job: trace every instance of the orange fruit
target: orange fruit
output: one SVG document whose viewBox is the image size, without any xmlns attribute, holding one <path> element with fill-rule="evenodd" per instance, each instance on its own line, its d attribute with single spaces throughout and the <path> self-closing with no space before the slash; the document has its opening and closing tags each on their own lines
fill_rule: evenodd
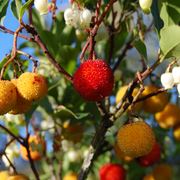
<svg viewBox="0 0 180 180">
<path fill-rule="evenodd" d="M 144 105 L 143 107 L 144 111 L 151 113 L 153 113 L 154 115 L 154 113 L 162 111 L 168 103 L 169 102 L 169 98 L 167 93 L 166 92 L 162 92 L 164 93 L 161 93 L 157 95 L 153 96 L 149 98 L 144 101 Z M 153 85 L 148 85 L 147 87 L 146 85 L 144 92 L 143 90 L 142 96 L 148 96 L 146 95 L 150 94 L 154 92 L 157 92 L 159 88 Z"/>
<path fill-rule="evenodd" d="M 0 180 L 7 180 L 9 176 L 9 172 L 5 170 L 4 171 L 0 171 Z"/>
<path fill-rule="evenodd" d="M 8 177 L 7 180 L 28 180 L 30 179 L 26 176 L 22 174 L 16 174 L 18 175 L 13 175 Z"/>
<path fill-rule="evenodd" d="M 15 107 L 17 100 L 17 93 L 16 88 L 12 82 L 7 80 L 0 80 L 0 115 L 6 114 L 8 112 L 13 108 Z"/>
<path fill-rule="evenodd" d="M 144 176 L 143 179 L 144 180 L 155 180 L 153 174 L 148 174 Z"/>
<path fill-rule="evenodd" d="M 172 180 L 173 172 L 172 167 L 170 165 L 166 164 L 161 164 L 157 166 L 156 166 L 153 171 L 153 175 L 155 180 Z"/>
<path fill-rule="evenodd" d="M 117 93 L 116 96 L 116 104 L 118 104 L 122 99 L 126 92 L 128 88 L 128 85 L 127 85 L 120 87 L 120 88 Z M 136 103 L 133 108 L 134 108 L 135 111 L 138 111 L 142 109 L 143 103 L 144 102 L 138 102 L 140 103 Z M 139 90 L 139 88 L 135 88 L 133 91 L 132 95 L 134 98 L 137 94 Z"/>
<path fill-rule="evenodd" d="M 179 116 L 180 112 L 180 108 L 176 105 L 175 104 L 171 104 L 169 103 L 164 109 L 164 110 L 155 114 L 155 119 L 158 123 L 161 128 L 169 128 L 173 127 L 179 123 L 180 123 L 180 119 Z"/>
<path fill-rule="evenodd" d="M 153 146 L 155 142 L 155 136 L 152 129 L 149 125 L 142 121 L 138 121 L 133 123 L 127 124 L 125 125 L 120 128 L 117 135 L 117 144 L 118 146 L 124 154 L 124 155 L 128 156 L 133 157 L 133 158 L 142 156 L 147 154 L 151 151 Z"/>
<path fill-rule="evenodd" d="M 121 160 L 126 161 L 124 162 L 129 162 L 133 160 L 133 158 L 129 156 L 124 155 L 124 154 L 117 144 L 118 143 L 115 143 L 114 148 L 115 153 L 117 157 Z"/>
<path fill-rule="evenodd" d="M 173 129 L 173 133 L 175 140 L 180 141 L 180 125 L 179 125 Z"/>
<path fill-rule="evenodd" d="M 78 177 L 76 173 L 69 173 L 65 175 L 63 179 L 64 180 L 78 180 Z"/>
<path fill-rule="evenodd" d="M 17 101 L 15 107 L 12 109 L 11 110 L 9 113 L 12 114 L 21 114 L 25 113 L 30 110 L 32 103 L 32 101 L 29 101 L 23 98 L 18 92 L 17 90 Z M 11 81 L 16 87 L 17 85 L 17 79 L 12 79 Z"/>
<path fill-rule="evenodd" d="M 40 160 L 45 152 L 46 148 L 46 144 L 44 140 L 38 136 L 34 135 L 31 135 L 28 140 L 29 145 L 30 153 L 32 160 Z M 20 152 L 23 159 L 28 160 L 29 160 L 27 151 L 25 147 L 21 145 L 20 148 Z"/>
<path fill-rule="evenodd" d="M 48 90 L 47 83 L 45 79 L 42 75 L 36 73 L 26 72 L 22 74 L 21 75 L 18 79 L 17 84 L 17 88 L 20 95 L 25 99 L 29 101 L 33 101 L 38 100 L 42 98 L 46 95 Z"/>
</svg>

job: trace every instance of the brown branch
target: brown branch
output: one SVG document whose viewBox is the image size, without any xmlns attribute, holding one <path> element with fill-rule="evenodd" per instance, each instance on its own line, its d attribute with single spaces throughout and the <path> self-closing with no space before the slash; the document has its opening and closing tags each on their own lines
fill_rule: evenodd
<svg viewBox="0 0 180 180">
<path fill-rule="evenodd" d="M 22 23 L 22 24 L 26 29 L 28 32 L 32 34 L 34 38 L 34 42 L 39 45 L 39 46 L 43 51 L 45 55 L 46 55 L 48 59 L 58 71 L 64 75 L 66 79 L 70 81 L 71 83 L 73 79 L 73 78 L 61 65 L 57 62 L 49 51 L 45 44 L 43 42 L 39 35 L 33 26 L 30 26 L 26 24 Z"/>
<path fill-rule="evenodd" d="M 1 128 L 5 131 L 11 136 L 15 139 L 21 144 L 23 144 L 23 140 L 22 142 L 23 138 L 19 136 L 17 136 L 4 126 L 1 124 L 0 123 L 0 128 Z"/>
<path fill-rule="evenodd" d="M 110 0 L 110 1 L 106 6 L 104 12 L 102 14 L 99 19 L 97 18 L 99 17 L 94 17 L 99 20 L 96 21 L 96 22 L 94 27 L 91 29 L 89 35 L 90 33 L 90 36 L 87 41 L 81 53 L 80 58 L 81 62 L 83 62 L 83 58 L 85 53 L 89 46 L 90 44 L 90 54 L 89 58 L 92 58 L 95 44 L 95 40 L 94 39 L 97 33 L 98 29 L 100 25 L 103 21 L 105 17 L 109 11 L 112 6 L 117 0 Z M 97 5 L 97 8 L 99 8 L 99 5 Z M 95 14 L 98 15 L 98 13 Z M 98 2 L 99 4 L 99 1 Z"/>
<path fill-rule="evenodd" d="M 15 33 L 15 32 L 9 29 L 8 29 L 5 27 L 1 25 L 0 26 L 0 30 L 1 28 L 4 33 L 8 33 L 12 35 L 16 34 Z M 18 34 L 18 37 L 20 37 L 28 41 L 34 42 L 35 41 L 31 38 L 21 34 Z"/>
<path fill-rule="evenodd" d="M 17 52 L 17 38 L 19 33 L 23 28 L 24 27 L 20 25 L 16 31 L 15 31 L 14 35 L 13 44 L 13 48 L 11 53 L 11 57 L 3 66 L 1 70 L 0 79 L 2 79 L 4 73 L 8 65 L 15 59 Z"/>
<path fill-rule="evenodd" d="M 36 169 L 34 162 L 31 156 L 30 147 L 29 141 L 27 140 L 29 140 L 29 136 L 30 136 L 28 132 L 27 135 L 25 139 L 24 138 L 23 146 L 26 148 L 27 154 L 31 168 L 33 172 L 36 179 L 36 180 L 40 180 L 40 178 L 37 170 Z"/>
<path fill-rule="evenodd" d="M 4 156 L 5 156 L 10 165 L 10 168 L 11 166 L 15 174 L 17 174 L 17 171 L 15 167 L 5 152 L 4 151 Z"/>
<path fill-rule="evenodd" d="M 145 100 L 152 97 L 164 92 L 168 90 L 165 90 L 167 89 L 161 88 L 159 89 L 155 92 L 153 92 L 143 97 L 139 98 L 138 99 L 133 102 L 136 103 L 137 103 Z"/>
</svg>

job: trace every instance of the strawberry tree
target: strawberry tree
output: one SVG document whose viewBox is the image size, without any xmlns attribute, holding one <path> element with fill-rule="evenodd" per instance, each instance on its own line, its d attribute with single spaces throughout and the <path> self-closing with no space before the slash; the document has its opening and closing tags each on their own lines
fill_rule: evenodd
<svg viewBox="0 0 180 180">
<path fill-rule="evenodd" d="M 180 90 L 180 6 L 179 0 L 98 0 L 94 1 L 88 0 L 72 0 L 68 1 L 46 0 L 0 0 L 0 35 L 4 40 L 0 42 L 0 135 L 1 141 L 0 152 L 1 156 L 0 169 L 0 179 L 17 179 L 56 180 L 83 179 L 96 180 L 155 179 L 178 179 L 179 175 L 180 143 L 180 102 L 179 98 Z"/>
</svg>

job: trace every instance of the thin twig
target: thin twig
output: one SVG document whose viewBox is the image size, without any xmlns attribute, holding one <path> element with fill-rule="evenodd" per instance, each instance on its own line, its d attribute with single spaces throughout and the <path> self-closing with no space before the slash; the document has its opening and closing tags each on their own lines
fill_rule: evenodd
<svg viewBox="0 0 180 180">
<path fill-rule="evenodd" d="M 17 52 L 17 38 L 19 33 L 23 28 L 24 27 L 20 25 L 17 30 L 16 30 L 14 34 L 13 47 L 11 54 L 11 58 L 4 64 L 1 70 L 0 79 L 2 79 L 4 73 L 8 65 L 15 59 Z"/>
<path fill-rule="evenodd" d="M 43 42 L 39 35 L 33 26 L 30 26 L 26 24 L 26 26 L 23 22 L 22 24 L 26 29 L 27 31 L 33 35 L 34 39 L 34 40 L 39 46 L 43 51 L 46 56 L 47 56 L 49 61 L 53 64 L 56 69 L 65 76 L 65 78 L 71 82 L 72 82 L 73 78 L 61 65 L 57 62 L 49 51 L 45 44 Z"/>
<path fill-rule="evenodd" d="M 14 35 L 15 33 L 15 32 L 1 25 L 0 26 L 0 30 L 1 28 L 4 33 L 8 33 Z M 20 37 L 28 41 L 33 42 L 35 41 L 31 38 L 21 34 L 18 34 L 18 37 Z"/>
</svg>

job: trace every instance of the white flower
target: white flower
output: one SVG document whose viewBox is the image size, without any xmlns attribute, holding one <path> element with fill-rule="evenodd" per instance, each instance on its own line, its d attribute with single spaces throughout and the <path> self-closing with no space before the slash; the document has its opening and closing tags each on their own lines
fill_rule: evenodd
<svg viewBox="0 0 180 180">
<path fill-rule="evenodd" d="M 87 28 L 89 27 L 91 22 L 92 16 L 92 14 L 90 10 L 86 9 L 85 8 L 82 12 L 81 10 L 80 17 L 80 25 L 82 29 Z"/>
<path fill-rule="evenodd" d="M 77 27 L 79 23 L 80 15 L 80 11 L 79 10 L 75 8 L 76 9 L 70 8 L 69 8 L 65 10 L 64 14 L 64 18 L 67 25 Z"/>
<path fill-rule="evenodd" d="M 81 159 L 80 154 L 79 152 L 74 150 L 69 150 L 71 151 L 67 152 L 67 156 L 70 162 L 76 162 L 80 160 Z"/>
<path fill-rule="evenodd" d="M 175 67 L 172 69 L 172 73 L 174 80 L 175 83 L 180 83 L 180 67 Z"/>
<path fill-rule="evenodd" d="M 161 75 L 161 80 L 162 86 L 166 89 L 171 89 L 174 85 L 174 81 L 172 73 L 165 73 Z"/>
<path fill-rule="evenodd" d="M 39 11 L 40 15 L 47 14 L 48 12 L 48 0 L 34 0 L 34 4 L 36 9 Z"/>
<path fill-rule="evenodd" d="M 140 6 L 144 13 L 149 13 L 150 11 L 151 6 L 152 4 L 152 0 L 139 0 L 139 2 Z"/>
<path fill-rule="evenodd" d="M 178 83 L 177 88 L 179 94 L 179 98 L 180 96 L 180 84 L 179 85 Z"/>
</svg>

